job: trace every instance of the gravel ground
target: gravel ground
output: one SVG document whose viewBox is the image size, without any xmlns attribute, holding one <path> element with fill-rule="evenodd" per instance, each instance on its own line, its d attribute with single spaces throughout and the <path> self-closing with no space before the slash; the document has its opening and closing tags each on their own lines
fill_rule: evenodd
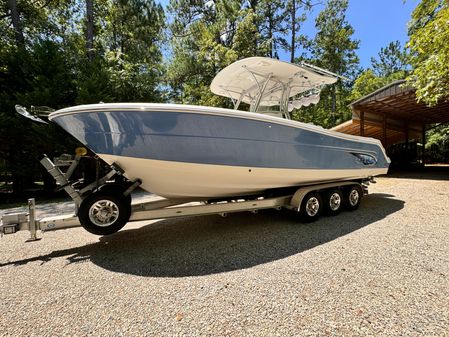
<svg viewBox="0 0 449 337">
<path fill-rule="evenodd" d="M 43 240 L 26 244 L 27 232 L 5 237 L 0 242 L 0 335 L 5 336 L 242 336 L 449 336 L 449 173 L 429 174 L 414 174 L 379 178 L 357 212 L 345 212 L 336 217 L 324 217 L 314 224 L 299 224 L 293 213 L 272 211 L 232 214 L 225 218 L 210 216 L 134 223 L 112 236 L 105 238 L 96 237 L 79 228 L 45 233 Z M 38 206 L 47 213 L 52 207 Z"/>
</svg>

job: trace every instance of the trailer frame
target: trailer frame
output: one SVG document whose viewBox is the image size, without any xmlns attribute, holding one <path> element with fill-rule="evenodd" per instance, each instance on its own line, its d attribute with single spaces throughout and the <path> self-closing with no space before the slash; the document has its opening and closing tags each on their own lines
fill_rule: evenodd
<svg viewBox="0 0 449 337">
<path fill-rule="evenodd" d="M 347 188 L 358 185 L 363 195 L 368 194 L 368 184 L 374 181 L 371 177 L 367 179 L 357 179 L 349 181 L 342 181 L 300 186 L 290 188 L 283 193 L 281 189 L 274 197 L 269 192 L 254 196 L 240 196 L 224 200 L 204 201 L 198 201 L 186 199 L 170 199 L 160 198 L 155 200 L 131 204 L 131 214 L 128 222 L 207 215 L 216 214 L 225 216 L 229 213 L 248 211 L 255 213 L 264 209 L 274 209 L 279 210 L 283 208 L 300 212 L 305 197 L 312 192 L 320 193 L 324 191 Z M 29 242 L 39 240 L 37 233 L 39 230 L 43 232 L 78 227 L 82 226 L 77 215 L 78 208 L 85 197 L 104 186 L 108 180 L 117 175 L 121 175 L 125 172 L 116 164 L 111 165 L 111 169 L 106 175 L 78 190 L 74 187 L 75 183 L 68 181 L 81 157 L 77 155 L 65 173 L 46 156 L 42 158 L 41 163 L 53 177 L 62 189 L 66 191 L 75 203 L 75 214 L 44 217 L 40 219 L 36 219 L 36 206 L 34 198 L 28 199 L 28 211 L 3 215 L 0 221 L 0 235 L 14 234 L 20 231 L 28 230 L 30 234 Z M 136 188 L 140 185 L 141 181 L 137 179 L 129 183 L 128 187 L 122 192 L 124 196 L 128 196 Z"/>
<path fill-rule="evenodd" d="M 270 198 L 261 197 L 253 200 L 238 200 L 213 203 L 207 203 L 184 200 L 180 200 L 160 199 L 152 201 L 133 204 L 131 216 L 129 222 L 154 220 L 158 219 L 177 218 L 189 216 L 200 216 L 217 214 L 224 217 L 229 213 L 248 211 L 256 213 L 260 210 L 267 209 L 273 209 L 280 210 L 283 208 L 299 212 L 304 197 L 310 192 L 330 189 L 353 185 L 359 183 L 352 181 L 330 183 L 299 187 L 294 194 L 287 195 Z M 44 217 L 40 219 L 36 219 L 36 210 L 35 199 L 28 199 L 28 211 L 3 215 L 1 219 L 0 228 L 0 235 L 13 234 L 20 231 L 28 230 L 30 233 L 30 241 L 38 240 L 37 231 L 45 232 L 78 227 L 82 226 L 75 214 L 71 214 L 56 216 Z M 362 183 L 364 194 L 367 194 L 367 188 Z"/>
</svg>

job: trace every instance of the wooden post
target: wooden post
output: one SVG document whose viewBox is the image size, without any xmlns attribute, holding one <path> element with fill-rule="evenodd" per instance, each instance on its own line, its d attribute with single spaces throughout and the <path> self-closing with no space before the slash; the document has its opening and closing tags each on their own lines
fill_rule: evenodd
<svg viewBox="0 0 449 337">
<path fill-rule="evenodd" d="M 422 165 L 425 166 L 425 152 L 426 134 L 426 124 L 423 124 L 422 127 Z"/>
<path fill-rule="evenodd" d="M 383 116 L 382 127 L 382 138 L 383 146 L 386 147 L 387 145 L 387 130 L 386 119 L 386 115 L 384 112 Z"/>
<path fill-rule="evenodd" d="M 409 136 L 409 130 L 408 125 L 406 122 L 404 131 L 405 135 L 405 142 L 408 150 Z"/>
<path fill-rule="evenodd" d="M 359 112 L 360 120 L 360 136 L 364 136 L 364 112 L 362 111 Z"/>
<path fill-rule="evenodd" d="M 405 150 L 407 161 L 409 160 L 409 155 L 410 157 L 409 150 L 409 130 L 407 122 L 405 125 Z"/>
</svg>

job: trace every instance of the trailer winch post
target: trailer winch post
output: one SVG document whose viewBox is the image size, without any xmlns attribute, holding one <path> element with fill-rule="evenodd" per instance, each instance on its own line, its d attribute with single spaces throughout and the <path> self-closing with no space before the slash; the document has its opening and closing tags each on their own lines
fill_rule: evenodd
<svg viewBox="0 0 449 337">
<path fill-rule="evenodd" d="M 73 199 L 77 205 L 81 204 L 82 200 L 80 193 L 75 190 L 68 180 L 65 174 L 56 166 L 54 164 L 45 154 L 40 162 L 45 168 L 52 176 L 55 180 L 69 195 Z"/>
<path fill-rule="evenodd" d="M 37 225 L 36 221 L 35 204 L 35 200 L 34 198 L 30 198 L 29 200 L 28 198 L 28 227 L 30 234 L 30 239 L 27 241 L 34 241 L 38 240 L 37 237 Z"/>
<path fill-rule="evenodd" d="M 66 179 L 68 180 L 70 179 L 72 175 L 79 163 L 81 158 L 81 156 L 77 154 L 74 159 L 72 163 L 67 170 L 67 172 L 65 174 Z"/>
</svg>

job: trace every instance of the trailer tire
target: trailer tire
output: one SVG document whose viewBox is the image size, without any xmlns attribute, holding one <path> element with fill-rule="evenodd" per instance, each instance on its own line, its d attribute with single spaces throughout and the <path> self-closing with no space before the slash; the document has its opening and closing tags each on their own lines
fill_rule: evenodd
<svg viewBox="0 0 449 337">
<path fill-rule="evenodd" d="M 111 193 L 108 191 L 100 191 L 90 195 L 82 201 L 78 211 L 78 217 L 81 224 L 88 232 L 97 235 L 110 235 L 120 230 L 129 220 L 131 213 L 131 205 L 130 198 L 126 197 L 119 193 Z"/>
<path fill-rule="evenodd" d="M 332 215 L 330 216 L 336 215 L 342 210 L 344 202 L 344 197 L 342 191 L 339 189 L 332 189 L 327 191 L 326 191 L 324 195 L 324 207 L 327 215 Z"/>
<path fill-rule="evenodd" d="M 353 211 L 359 208 L 363 195 L 363 193 L 362 188 L 358 185 L 353 185 L 346 189 L 345 198 L 346 209 L 350 211 Z"/>
<path fill-rule="evenodd" d="M 305 195 L 301 203 L 299 214 L 302 222 L 311 222 L 316 221 L 319 217 L 322 211 L 323 206 L 322 199 L 319 193 L 312 191 Z"/>
</svg>

